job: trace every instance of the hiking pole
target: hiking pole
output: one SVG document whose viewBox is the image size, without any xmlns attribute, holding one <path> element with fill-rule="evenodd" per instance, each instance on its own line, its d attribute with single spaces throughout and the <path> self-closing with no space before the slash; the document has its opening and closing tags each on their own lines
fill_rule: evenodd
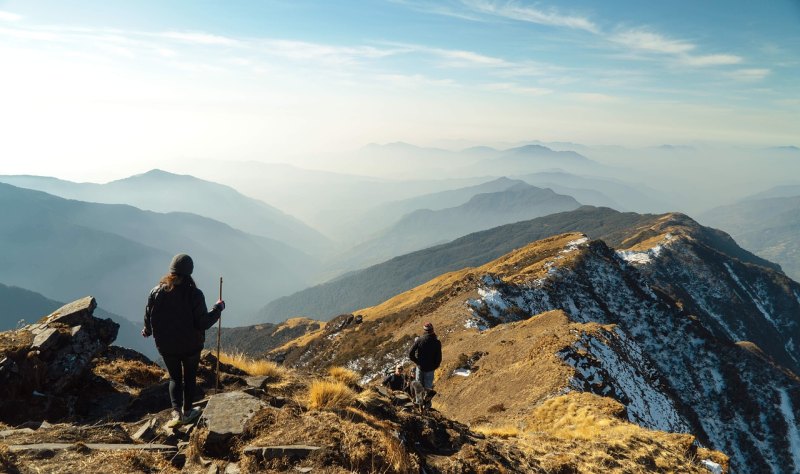
<svg viewBox="0 0 800 474">
<path fill-rule="evenodd" d="M 218 392 L 219 390 L 219 378 L 220 358 L 221 336 L 221 312 L 218 322 L 217 347 L 217 353 L 216 376 L 215 391 Z M 222 293 L 223 279 L 224 278 L 220 277 L 219 282 L 219 300 L 222 300 Z"/>
</svg>

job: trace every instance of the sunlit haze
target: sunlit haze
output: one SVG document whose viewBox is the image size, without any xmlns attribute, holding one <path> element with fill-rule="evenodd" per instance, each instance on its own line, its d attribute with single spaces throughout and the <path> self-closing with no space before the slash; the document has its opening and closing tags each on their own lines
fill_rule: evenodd
<svg viewBox="0 0 800 474">
<path fill-rule="evenodd" d="M 226 2 L 160 1 L 83 1 L 0 1 L 0 174 L 41 174 L 75 180 L 106 181 L 192 159 L 317 163 L 370 143 L 402 142 L 455 149 L 476 145 L 507 146 L 534 140 L 643 147 L 665 144 L 726 145 L 754 148 L 795 145 L 800 134 L 800 61 L 800 7 L 796 1 L 558 2 L 394 0 L 363 2 L 255 1 Z"/>
</svg>

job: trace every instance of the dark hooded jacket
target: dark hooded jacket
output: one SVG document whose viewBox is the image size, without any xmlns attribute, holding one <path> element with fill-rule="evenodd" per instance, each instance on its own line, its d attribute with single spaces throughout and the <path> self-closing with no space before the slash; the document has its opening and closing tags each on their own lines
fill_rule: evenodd
<svg viewBox="0 0 800 474">
<path fill-rule="evenodd" d="M 146 307 L 144 319 L 145 330 L 147 334 L 152 334 L 157 348 L 160 354 L 174 356 L 188 356 L 199 352 L 204 348 L 205 331 L 214 325 L 220 317 L 221 311 L 216 305 L 208 312 L 203 292 L 192 284 L 185 282 L 175 286 L 171 291 L 166 291 L 165 287 L 161 285 L 154 288 L 150 293 Z"/>
<path fill-rule="evenodd" d="M 440 366 L 442 358 L 441 347 L 441 343 L 438 339 L 435 333 L 427 333 L 416 339 L 409 353 L 409 359 L 418 365 L 421 370 L 425 372 L 429 372 L 435 370 Z"/>
</svg>

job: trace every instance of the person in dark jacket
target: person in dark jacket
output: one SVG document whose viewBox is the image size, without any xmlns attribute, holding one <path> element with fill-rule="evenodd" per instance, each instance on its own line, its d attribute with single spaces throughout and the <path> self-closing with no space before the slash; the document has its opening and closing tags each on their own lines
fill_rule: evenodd
<svg viewBox="0 0 800 474">
<path fill-rule="evenodd" d="M 423 327 L 424 335 L 416 339 L 409 353 L 409 359 L 418 365 L 415 379 L 423 385 L 426 389 L 430 390 L 433 388 L 434 372 L 440 365 L 442 359 L 441 344 L 436 335 L 432 324 L 428 321 Z"/>
<path fill-rule="evenodd" d="M 163 359 L 170 377 L 169 394 L 173 410 L 172 417 L 174 422 L 187 422 L 199 415 L 198 411 L 191 409 L 196 385 L 196 374 L 205 339 L 205 331 L 216 323 L 225 307 L 224 301 L 220 300 L 208 311 L 203 293 L 196 285 L 192 278 L 193 264 L 191 257 L 185 254 L 178 254 L 172 260 L 169 271 L 150 292 L 145 311 L 142 335 L 146 337 L 153 336 L 159 353 Z"/>
<path fill-rule="evenodd" d="M 382 385 L 396 391 L 401 391 L 405 389 L 406 385 L 406 378 L 403 372 L 403 365 L 396 365 L 394 373 L 384 378 L 382 382 Z"/>
</svg>

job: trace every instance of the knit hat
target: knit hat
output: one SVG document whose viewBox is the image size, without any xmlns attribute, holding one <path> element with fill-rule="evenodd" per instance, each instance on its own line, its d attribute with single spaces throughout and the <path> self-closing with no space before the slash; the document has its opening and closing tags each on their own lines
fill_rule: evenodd
<svg viewBox="0 0 800 474">
<path fill-rule="evenodd" d="M 169 272 L 174 274 L 186 276 L 191 275 L 193 271 L 193 260 L 189 255 L 185 254 L 177 254 L 172 260 L 170 265 Z"/>
<path fill-rule="evenodd" d="M 426 322 L 423 327 L 424 331 L 427 333 L 433 333 L 434 331 L 434 329 L 432 323 L 428 322 Z"/>
</svg>

